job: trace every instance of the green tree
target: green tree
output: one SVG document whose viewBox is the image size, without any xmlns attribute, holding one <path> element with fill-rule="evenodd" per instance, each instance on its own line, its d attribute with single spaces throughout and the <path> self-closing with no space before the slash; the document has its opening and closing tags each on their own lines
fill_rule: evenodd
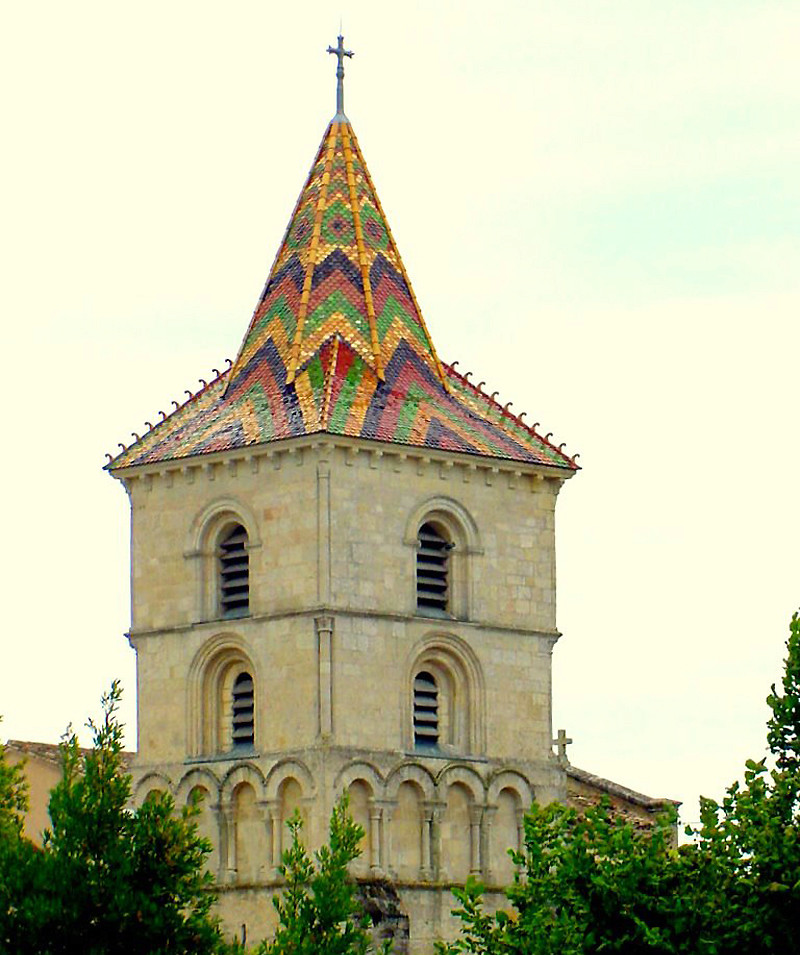
<svg viewBox="0 0 800 955">
<path fill-rule="evenodd" d="M 800 618 L 796 613 L 791 620 L 781 691 L 773 685 L 767 702 L 772 712 L 768 724 L 767 740 L 770 756 L 759 761 L 747 760 L 743 783 L 733 783 L 720 803 L 710 799 L 701 800 L 701 829 L 689 832 L 697 838 L 695 867 L 706 890 L 704 903 L 708 922 L 722 952 L 751 955 L 800 950 L 800 734 Z"/>
<path fill-rule="evenodd" d="M 767 699 L 772 714 L 768 722 L 768 744 L 770 751 L 775 758 L 777 771 L 793 774 L 800 770 L 800 612 L 794 614 L 790 626 L 781 692 L 777 692 L 774 683 Z"/>
<path fill-rule="evenodd" d="M 506 891 L 513 913 L 502 911 L 490 917 L 483 909 L 483 886 L 471 880 L 464 889 L 454 891 L 461 906 L 454 912 L 463 922 L 461 937 L 451 945 L 439 945 L 440 953 L 479 953 L 483 955 L 513 953 L 579 955 L 596 952 L 678 952 L 693 916 L 687 903 L 676 891 L 680 862 L 672 844 L 674 819 L 666 815 L 657 821 L 651 833 L 644 834 L 617 818 L 606 802 L 583 813 L 557 803 L 541 806 L 534 804 L 526 816 L 524 851 L 512 854 L 518 869 L 513 883 Z"/>
<path fill-rule="evenodd" d="M 743 781 L 730 786 L 722 802 L 701 798 L 701 828 L 687 831 L 696 841 L 675 851 L 670 842 L 671 818 L 660 819 L 650 833 L 640 833 L 613 817 L 607 805 L 580 814 L 561 805 L 533 806 L 526 818 L 524 852 L 513 855 L 519 868 L 513 884 L 505 891 L 512 908 L 489 916 L 483 908 L 482 887 L 473 881 L 455 895 L 461 904 L 455 913 L 462 921 L 461 935 L 452 945 L 439 945 L 439 953 L 485 955 L 588 955 L 601 952 L 646 953 L 694 952 L 709 955 L 763 955 L 800 950 L 800 617 L 793 615 L 781 688 L 773 687 L 767 701 L 771 709 L 767 738 L 770 757 L 746 763 Z"/>
<path fill-rule="evenodd" d="M 11 764 L 6 757 L 5 747 L 0 741 L 0 845 L 12 843 L 22 836 L 24 814 L 28 807 L 27 790 L 23 764 Z"/>
<path fill-rule="evenodd" d="M 19 950 L 25 934 L 20 930 L 28 917 L 28 912 L 31 907 L 31 892 L 39 872 L 38 861 L 38 852 L 33 845 L 23 834 L 23 817 L 28 805 L 26 783 L 23 764 L 12 764 L 8 761 L 4 747 L 0 742 L 0 952 L 14 952 Z"/>
<path fill-rule="evenodd" d="M 43 850 L 31 850 L 25 857 L 27 867 L 14 904 L 10 908 L 7 950 L 16 954 L 56 955 L 79 952 L 83 955 L 202 955 L 223 950 L 221 932 L 210 911 L 214 902 L 210 875 L 203 873 L 205 858 L 211 847 L 197 834 L 193 806 L 176 811 L 171 797 L 149 800 L 136 811 L 128 808 L 132 782 L 124 767 L 122 726 L 116 717 L 121 692 L 116 682 L 103 700 L 103 718 L 99 724 L 89 722 L 94 744 L 90 751 L 79 750 L 76 736 L 70 731 L 62 744 L 63 774 L 50 799 L 51 832 L 46 833 Z"/>
<path fill-rule="evenodd" d="M 291 846 L 284 852 L 280 870 L 286 881 L 285 890 L 273 899 L 279 918 L 279 925 L 273 941 L 260 943 L 255 955 L 364 955 L 373 950 L 365 918 L 356 897 L 356 887 L 348 874 L 348 866 L 360 854 L 359 845 L 365 831 L 349 816 L 347 799 L 344 795 L 333 809 L 330 820 L 328 844 L 311 856 L 302 841 L 302 821 L 297 813 L 288 823 L 292 838 Z M 389 953 L 388 943 L 380 951 Z"/>
</svg>

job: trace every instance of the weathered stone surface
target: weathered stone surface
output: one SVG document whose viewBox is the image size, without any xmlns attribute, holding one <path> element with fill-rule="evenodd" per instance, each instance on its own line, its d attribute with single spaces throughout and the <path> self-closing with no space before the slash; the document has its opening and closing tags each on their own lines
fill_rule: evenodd
<svg viewBox="0 0 800 955">
<path fill-rule="evenodd" d="M 285 843 L 285 822 L 296 808 L 304 815 L 309 846 L 323 843 L 333 802 L 345 790 L 366 836 L 353 874 L 396 892 L 409 924 L 409 952 L 425 951 L 435 937 L 452 931 L 450 886 L 474 874 L 495 885 L 510 877 L 506 849 L 519 844 L 522 812 L 534 795 L 542 801 L 565 798 L 565 767 L 551 754 L 551 651 L 556 638 L 553 514 L 560 478 L 532 468 L 504 481 L 495 461 L 483 481 L 481 462 L 456 454 L 418 456 L 402 448 L 380 454 L 355 443 L 310 440 L 233 461 L 230 455 L 165 471 L 151 466 L 125 473 L 132 504 L 133 645 L 137 650 L 140 748 L 135 767 L 135 798 L 142 801 L 152 789 L 170 789 L 182 803 L 195 791 L 204 797 L 202 825 L 216 847 L 211 863 L 222 889 L 220 910 L 231 931 L 254 937 L 272 930 L 269 897 L 281 884 L 276 872 Z M 434 521 L 450 541 L 448 612 L 424 613 L 417 608 L 417 533 L 425 521 Z M 234 521 L 248 530 L 250 605 L 246 617 L 220 617 L 217 540 Z M 435 674 L 439 744 L 431 749 L 414 742 L 414 678 L 421 670 Z M 254 681 L 254 740 L 250 747 L 233 746 L 231 686 L 242 671 Z M 393 925 L 394 909 L 374 890 L 370 905 Z"/>
</svg>

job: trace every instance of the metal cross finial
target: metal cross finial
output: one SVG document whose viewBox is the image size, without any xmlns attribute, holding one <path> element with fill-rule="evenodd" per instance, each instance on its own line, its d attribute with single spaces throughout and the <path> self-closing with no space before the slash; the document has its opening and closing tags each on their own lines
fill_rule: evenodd
<svg viewBox="0 0 800 955">
<path fill-rule="evenodd" d="M 566 751 L 567 745 L 573 743 L 572 739 L 567 737 L 565 729 L 559 729 L 556 738 L 552 740 L 552 744 L 556 746 L 558 750 L 558 755 L 559 759 L 565 762 L 568 762 Z"/>
<path fill-rule="evenodd" d="M 338 44 L 336 48 L 329 46 L 326 52 L 337 55 L 337 59 L 338 63 L 336 72 L 337 80 L 337 98 L 336 103 L 337 111 L 336 113 L 337 117 L 345 118 L 343 103 L 344 57 L 351 57 L 355 54 L 351 51 L 344 50 L 343 37 L 340 33 L 338 37 Z"/>
</svg>

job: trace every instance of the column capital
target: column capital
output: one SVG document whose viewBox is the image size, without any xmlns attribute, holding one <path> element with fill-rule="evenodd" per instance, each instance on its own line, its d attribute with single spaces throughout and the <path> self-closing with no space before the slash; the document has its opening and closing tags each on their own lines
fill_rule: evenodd
<svg viewBox="0 0 800 955">
<path fill-rule="evenodd" d="M 317 633 L 333 633 L 335 618 L 331 615 L 327 614 L 323 614 L 314 617 L 315 628 Z"/>
<path fill-rule="evenodd" d="M 424 800 L 420 803 L 424 810 L 430 810 L 438 813 L 444 811 L 448 805 L 445 801 L 438 799 L 434 799 L 432 800 Z"/>
</svg>

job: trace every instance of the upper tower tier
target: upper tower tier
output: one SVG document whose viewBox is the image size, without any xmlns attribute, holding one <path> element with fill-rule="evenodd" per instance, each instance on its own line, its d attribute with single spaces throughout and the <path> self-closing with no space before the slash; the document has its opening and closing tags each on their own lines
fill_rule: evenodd
<svg viewBox="0 0 800 955">
<path fill-rule="evenodd" d="M 573 461 L 438 358 L 351 125 L 337 101 L 337 114 L 328 126 L 290 220 L 267 281 L 234 364 L 109 463 L 111 470 L 248 447 L 321 432 L 575 470 Z"/>
</svg>

